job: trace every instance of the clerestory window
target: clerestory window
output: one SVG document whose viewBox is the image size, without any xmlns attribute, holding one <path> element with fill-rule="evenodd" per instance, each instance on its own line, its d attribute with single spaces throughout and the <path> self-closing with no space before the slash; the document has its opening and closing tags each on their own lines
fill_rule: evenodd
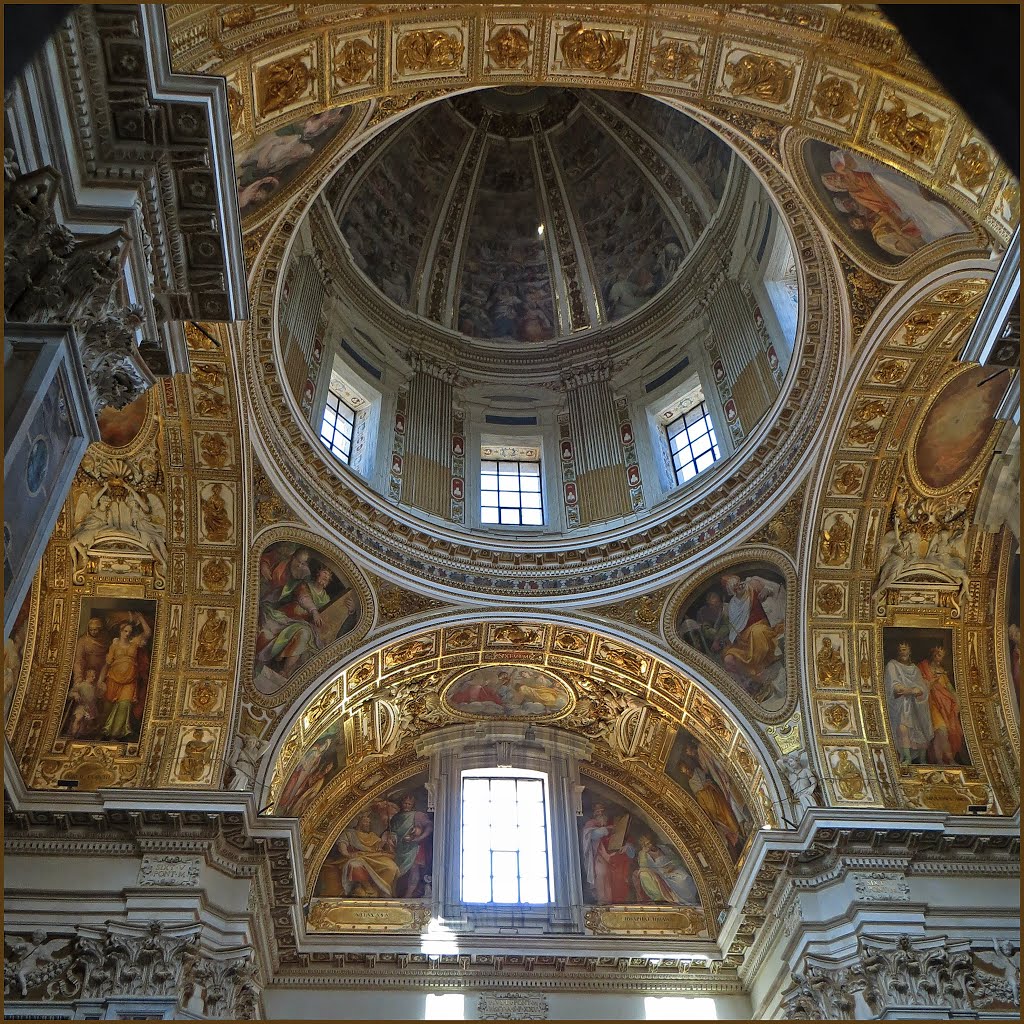
<svg viewBox="0 0 1024 1024">
<path fill-rule="evenodd" d="M 357 414 L 356 410 L 346 402 L 342 395 L 333 390 L 328 390 L 320 432 L 321 440 L 338 459 L 347 465 L 351 461 Z"/>
<path fill-rule="evenodd" d="M 543 525 L 544 521 L 540 448 L 532 446 L 487 446 L 481 450 L 481 523 L 503 525 Z"/>
<path fill-rule="evenodd" d="M 719 457 L 719 450 L 711 417 L 702 395 L 701 400 L 666 424 L 665 430 L 668 441 L 676 484 L 682 484 L 713 464 Z"/>
</svg>

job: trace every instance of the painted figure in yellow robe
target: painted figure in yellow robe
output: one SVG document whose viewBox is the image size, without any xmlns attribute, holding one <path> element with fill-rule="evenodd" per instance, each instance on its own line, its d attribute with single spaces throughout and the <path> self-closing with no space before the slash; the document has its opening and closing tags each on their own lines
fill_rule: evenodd
<svg viewBox="0 0 1024 1024">
<path fill-rule="evenodd" d="M 359 816 L 354 825 L 344 830 L 322 868 L 317 887 L 317 894 L 322 896 L 387 897 L 393 896 L 399 868 L 394 855 L 394 836 L 389 832 L 379 835 L 373 831 L 371 814 L 364 812 Z"/>
</svg>

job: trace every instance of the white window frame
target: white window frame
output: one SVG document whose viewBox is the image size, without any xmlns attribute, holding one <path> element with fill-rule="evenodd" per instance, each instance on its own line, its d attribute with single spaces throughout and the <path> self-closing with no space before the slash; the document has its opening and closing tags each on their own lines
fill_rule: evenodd
<svg viewBox="0 0 1024 1024">
<path fill-rule="evenodd" d="M 481 526 L 503 529 L 542 529 L 546 524 L 543 446 L 539 441 L 531 444 L 513 443 L 481 444 L 480 449 L 480 459 L 477 479 L 479 494 L 478 510 Z M 539 489 L 540 510 L 525 507 L 522 503 L 523 495 L 530 492 L 522 490 L 523 476 L 522 465 L 537 465 L 536 479 Z M 501 505 L 501 498 L 506 492 L 501 485 L 503 480 L 510 480 L 514 477 L 516 484 L 515 491 L 521 500 L 517 506 Z M 485 496 L 495 495 L 497 505 L 486 507 L 498 509 L 499 522 L 485 520 L 484 505 Z M 485 487 L 485 464 L 495 463 L 498 487 L 496 491 Z M 516 511 L 519 522 L 500 522 L 503 508 Z M 524 512 L 539 511 L 539 523 L 522 522 Z M 515 474 L 501 470 L 503 465 L 514 465 L 518 468 Z M 529 474 L 524 479 L 532 479 L 533 475 Z"/>
<path fill-rule="evenodd" d="M 461 860 L 460 885 L 460 900 L 468 905 L 490 907 L 546 907 L 552 902 L 553 868 L 551 843 L 550 798 L 547 773 L 529 769 L 495 766 L 490 768 L 467 769 L 461 772 L 460 800 L 460 856 Z M 471 832 L 466 816 L 466 806 L 467 782 L 475 781 L 510 781 L 515 783 L 528 782 L 537 783 L 540 788 L 543 819 L 541 823 L 544 843 L 544 857 L 546 900 L 521 900 L 507 901 L 494 899 L 494 881 L 493 858 L 488 865 L 488 876 L 492 882 L 489 889 L 492 898 L 487 900 L 469 899 L 466 892 L 467 864 L 466 859 L 467 833 Z M 515 852 L 518 858 L 523 848 L 518 846 L 515 851 L 496 850 L 492 844 L 488 848 L 491 859 L 496 852 Z M 522 871 L 517 871 L 520 894 L 522 889 Z M 478 826 L 478 820 L 474 818 L 473 826 Z"/>
<path fill-rule="evenodd" d="M 329 387 L 327 393 L 320 428 L 320 439 L 332 454 L 345 465 L 350 465 L 352 458 L 354 438 L 359 414 L 346 400 L 342 394 Z M 340 423 L 347 423 L 350 428 L 346 439 L 345 431 L 341 428 Z M 328 427 L 328 417 L 329 413 L 334 415 L 334 422 Z M 343 442 L 347 440 L 347 445 L 336 443 L 340 440 Z M 331 436 L 327 436 L 328 429 Z"/>
<path fill-rule="evenodd" d="M 709 406 L 701 390 L 699 400 L 664 422 L 664 429 L 668 445 L 676 486 L 682 486 L 688 483 L 698 475 L 710 468 L 721 459 L 721 452 Z M 693 450 L 693 443 L 689 438 L 689 428 L 699 421 L 705 426 L 704 436 L 708 438 L 711 447 L 695 457 Z M 711 453 L 711 463 L 703 467 L 697 467 L 697 460 Z M 694 410 L 700 408 L 701 415 L 691 423 L 687 423 L 687 419 Z M 686 436 L 676 445 L 676 439 L 685 434 Z M 688 476 L 685 470 L 692 466 L 692 472 Z"/>
<path fill-rule="evenodd" d="M 335 462 L 365 479 L 369 479 L 378 460 L 376 451 L 381 419 L 382 399 L 380 391 L 361 377 L 336 352 L 331 356 L 325 357 L 317 394 L 313 408 L 314 413 L 313 424 L 320 442 Z M 322 427 L 329 397 L 332 393 L 355 412 L 351 452 L 348 461 L 335 454 L 322 436 Z"/>
</svg>

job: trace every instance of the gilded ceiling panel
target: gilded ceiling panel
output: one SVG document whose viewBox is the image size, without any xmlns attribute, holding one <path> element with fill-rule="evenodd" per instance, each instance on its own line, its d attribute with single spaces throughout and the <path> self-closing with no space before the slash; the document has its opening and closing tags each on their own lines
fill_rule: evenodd
<svg viewBox="0 0 1024 1024">
<path fill-rule="evenodd" d="M 964 116 L 910 53 L 896 30 L 875 12 L 856 8 L 734 6 L 727 10 L 698 5 L 631 7 L 600 5 L 579 19 L 567 18 L 556 8 L 538 4 L 514 7 L 380 8 L 371 6 L 281 10 L 264 15 L 235 6 L 200 8 L 170 4 L 167 19 L 177 70 L 227 75 L 232 83 L 235 128 L 240 144 L 291 120 L 362 98 L 406 101 L 423 90 L 449 91 L 498 84 L 559 84 L 628 89 L 684 100 L 734 120 L 756 141 L 770 144 L 773 126 L 788 124 L 841 148 L 857 150 L 931 188 L 1005 241 L 1019 214 L 1019 187 Z"/>
<path fill-rule="evenodd" d="M 238 428 L 230 361 L 211 336 L 191 326 L 187 333 L 194 374 L 162 379 L 141 402 L 106 421 L 103 441 L 88 448 L 44 557 L 35 586 L 35 626 L 7 718 L 7 735 L 28 786 L 53 789 L 60 779 L 76 780 L 82 790 L 102 787 L 221 786 L 239 637 L 240 571 L 243 532 Z"/>
<path fill-rule="evenodd" d="M 910 307 L 890 311 L 876 354 L 868 360 L 840 423 L 830 459 L 822 464 L 816 512 L 816 547 L 807 591 L 810 617 L 808 668 L 821 769 L 830 800 L 841 805 L 873 804 L 889 807 L 931 807 L 963 813 L 969 805 L 987 805 L 996 813 L 1012 813 L 1019 800 L 1017 768 L 1007 762 L 1005 735 L 1018 729 L 1003 645 L 993 644 L 993 613 L 998 637 L 1007 636 L 1004 614 L 1007 564 L 998 572 L 1006 541 L 973 524 L 974 502 L 1000 430 L 993 415 L 1010 375 L 964 365 L 954 359 L 982 301 L 985 281 L 978 276 L 945 283 Z"/>
</svg>

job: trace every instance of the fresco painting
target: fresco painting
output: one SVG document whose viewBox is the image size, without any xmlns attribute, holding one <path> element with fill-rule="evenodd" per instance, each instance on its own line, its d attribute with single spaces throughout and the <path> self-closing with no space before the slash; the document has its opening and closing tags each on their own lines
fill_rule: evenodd
<svg viewBox="0 0 1024 1024">
<path fill-rule="evenodd" d="M 1007 653 L 1016 709 L 1019 717 L 1021 696 L 1020 687 L 1020 636 L 1021 614 L 1021 597 L 1020 552 L 1011 555 L 1009 579 L 1007 594 L 1008 605 L 1007 614 L 1007 634 L 1008 648 Z"/>
<path fill-rule="evenodd" d="M 994 415 L 1007 388 L 1008 374 L 1000 374 L 989 367 L 974 367 L 958 375 L 943 388 L 926 414 L 916 444 L 915 459 L 921 479 L 931 488 L 944 488 L 956 482 L 967 472 L 981 453 L 995 424 Z"/>
<path fill-rule="evenodd" d="M 562 170 L 591 254 L 595 280 L 600 288 L 608 322 L 618 320 L 640 308 L 667 285 L 681 265 L 686 252 L 655 192 L 637 171 L 635 163 L 623 152 L 610 135 L 598 128 L 584 110 L 562 131 L 551 135 L 561 159 Z"/>
<path fill-rule="evenodd" d="M 752 816 L 736 785 L 718 757 L 710 748 L 684 727 L 679 727 L 666 766 L 666 773 L 686 792 L 690 794 L 712 822 L 724 841 L 734 862 L 738 859 L 752 830 Z"/>
<path fill-rule="evenodd" d="M 372 802 L 354 815 L 345 826 L 322 865 L 314 887 L 314 896 L 371 899 L 429 899 L 432 888 L 433 835 L 433 813 L 427 810 L 426 777 L 424 773 Z"/>
<path fill-rule="evenodd" d="M 717 202 L 723 197 L 733 151 L 727 143 L 686 115 L 663 102 L 641 94 L 623 93 L 606 94 L 613 102 L 677 160 L 691 168 Z"/>
<path fill-rule="evenodd" d="M 255 643 L 253 682 L 259 691 L 267 695 L 275 694 L 314 656 L 353 629 L 360 617 L 361 605 L 358 597 L 335 562 L 311 549 L 292 542 L 279 542 L 269 546 L 260 557 L 259 625 Z"/>
<path fill-rule="evenodd" d="M 97 417 L 101 439 L 107 445 L 113 447 L 122 447 L 131 443 L 138 435 L 145 425 L 150 414 L 150 392 L 146 393 L 120 410 L 107 405 L 101 409 Z"/>
<path fill-rule="evenodd" d="M 506 666 L 487 666 L 475 669 L 453 682 L 444 694 L 444 701 L 457 713 L 505 718 L 542 718 L 557 715 L 567 707 L 571 698 L 566 685 L 544 672 L 531 667 L 510 665 Z"/>
<path fill-rule="evenodd" d="M 4 715 L 5 721 L 10 708 L 19 679 L 24 661 L 25 644 L 27 639 L 30 622 L 29 618 L 31 607 L 32 591 L 30 587 L 16 616 L 10 632 L 4 643 L 4 658 L 3 662 L 4 678 Z"/>
<path fill-rule="evenodd" d="M 580 852 L 584 902 L 590 905 L 643 904 L 653 903 L 698 907 L 700 900 L 693 877 L 669 839 L 628 799 L 588 779 L 582 795 L 583 813 L 579 820 Z"/>
<path fill-rule="evenodd" d="M 544 234 L 537 229 L 545 219 L 539 208 L 530 142 L 489 143 L 470 217 L 463 259 L 457 324 L 461 333 L 480 338 L 511 338 L 528 343 L 553 338 L 557 330 Z"/>
<path fill-rule="evenodd" d="M 445 104 L 439 104 L 430 117 L 417 117 L 395 139 L 375 161 L 338 216 L 341 230 L 356 265 L 378 289 L 398 305 L 411 308 L 415 306 L 416 283 L 413 279 L 420 255 L 431 227 L 433 213 L 440 205 L 455 165 L 451 157 L 460 150 L 468 129 Z"/>
<path fill-rule="evenodd" d="M 955 686 L 952 662 L 952 629 L 885 627 L 883 631 L 884 689 L 893 742 L 901 763 L 928 765 L 971 765 L 971 760 L 964 735 L 959 697 Z"/>
<path fill-rule="evenodd" d="M 777 568 L 764 560 L 733 564 L 708 582 L 677 614 L 676 630 L 682 640 L 720 666 L 767 712 L 778 711 L 784 706 L 788 690 L 785 653 L 787 592 L 784 578 Z"/>
<path fill-rule="evenodd" d="M 97 599 L 82 600 L 72 671 L 58 736 L 69 740 L 80 741 L 133 743 L 139 741 L 150 678 L 156 610 L 155 600 Z"/>
<path fill-rule="evenodd" d="M 803 155 L 813 188 L 839 233 L 866 256 L 886 265 L 897 265 L 932 242 L 971 230 L 968 222 L 943 201 L 899 172 L 860 154 L 837 148 L 816 140 L 809 140 L 804 144 Z"/>
<path fill-rule="evenodd" d="M 336 722 L 324 730 L 305 751 L 300 761 L 295 767 L 282 787 L 280 795 L 276 801 L 274 813 L 281 816 L 299 816 L 310 805 L 316 797 L 344 768 L 346 763 L 346 751 L 342 723 Z"/>
<path fill-rule="evenodd" d="M 286 125 L 267 135 L 262 136 L 236 156 L 236 173 L 238 186 L 240 215 L 244 218 L 251 216 L 303 174 L 315 159 L 344 128 L 351 114 L 352 107 L 341 107 L 315 114 Z"/>
</svg>

